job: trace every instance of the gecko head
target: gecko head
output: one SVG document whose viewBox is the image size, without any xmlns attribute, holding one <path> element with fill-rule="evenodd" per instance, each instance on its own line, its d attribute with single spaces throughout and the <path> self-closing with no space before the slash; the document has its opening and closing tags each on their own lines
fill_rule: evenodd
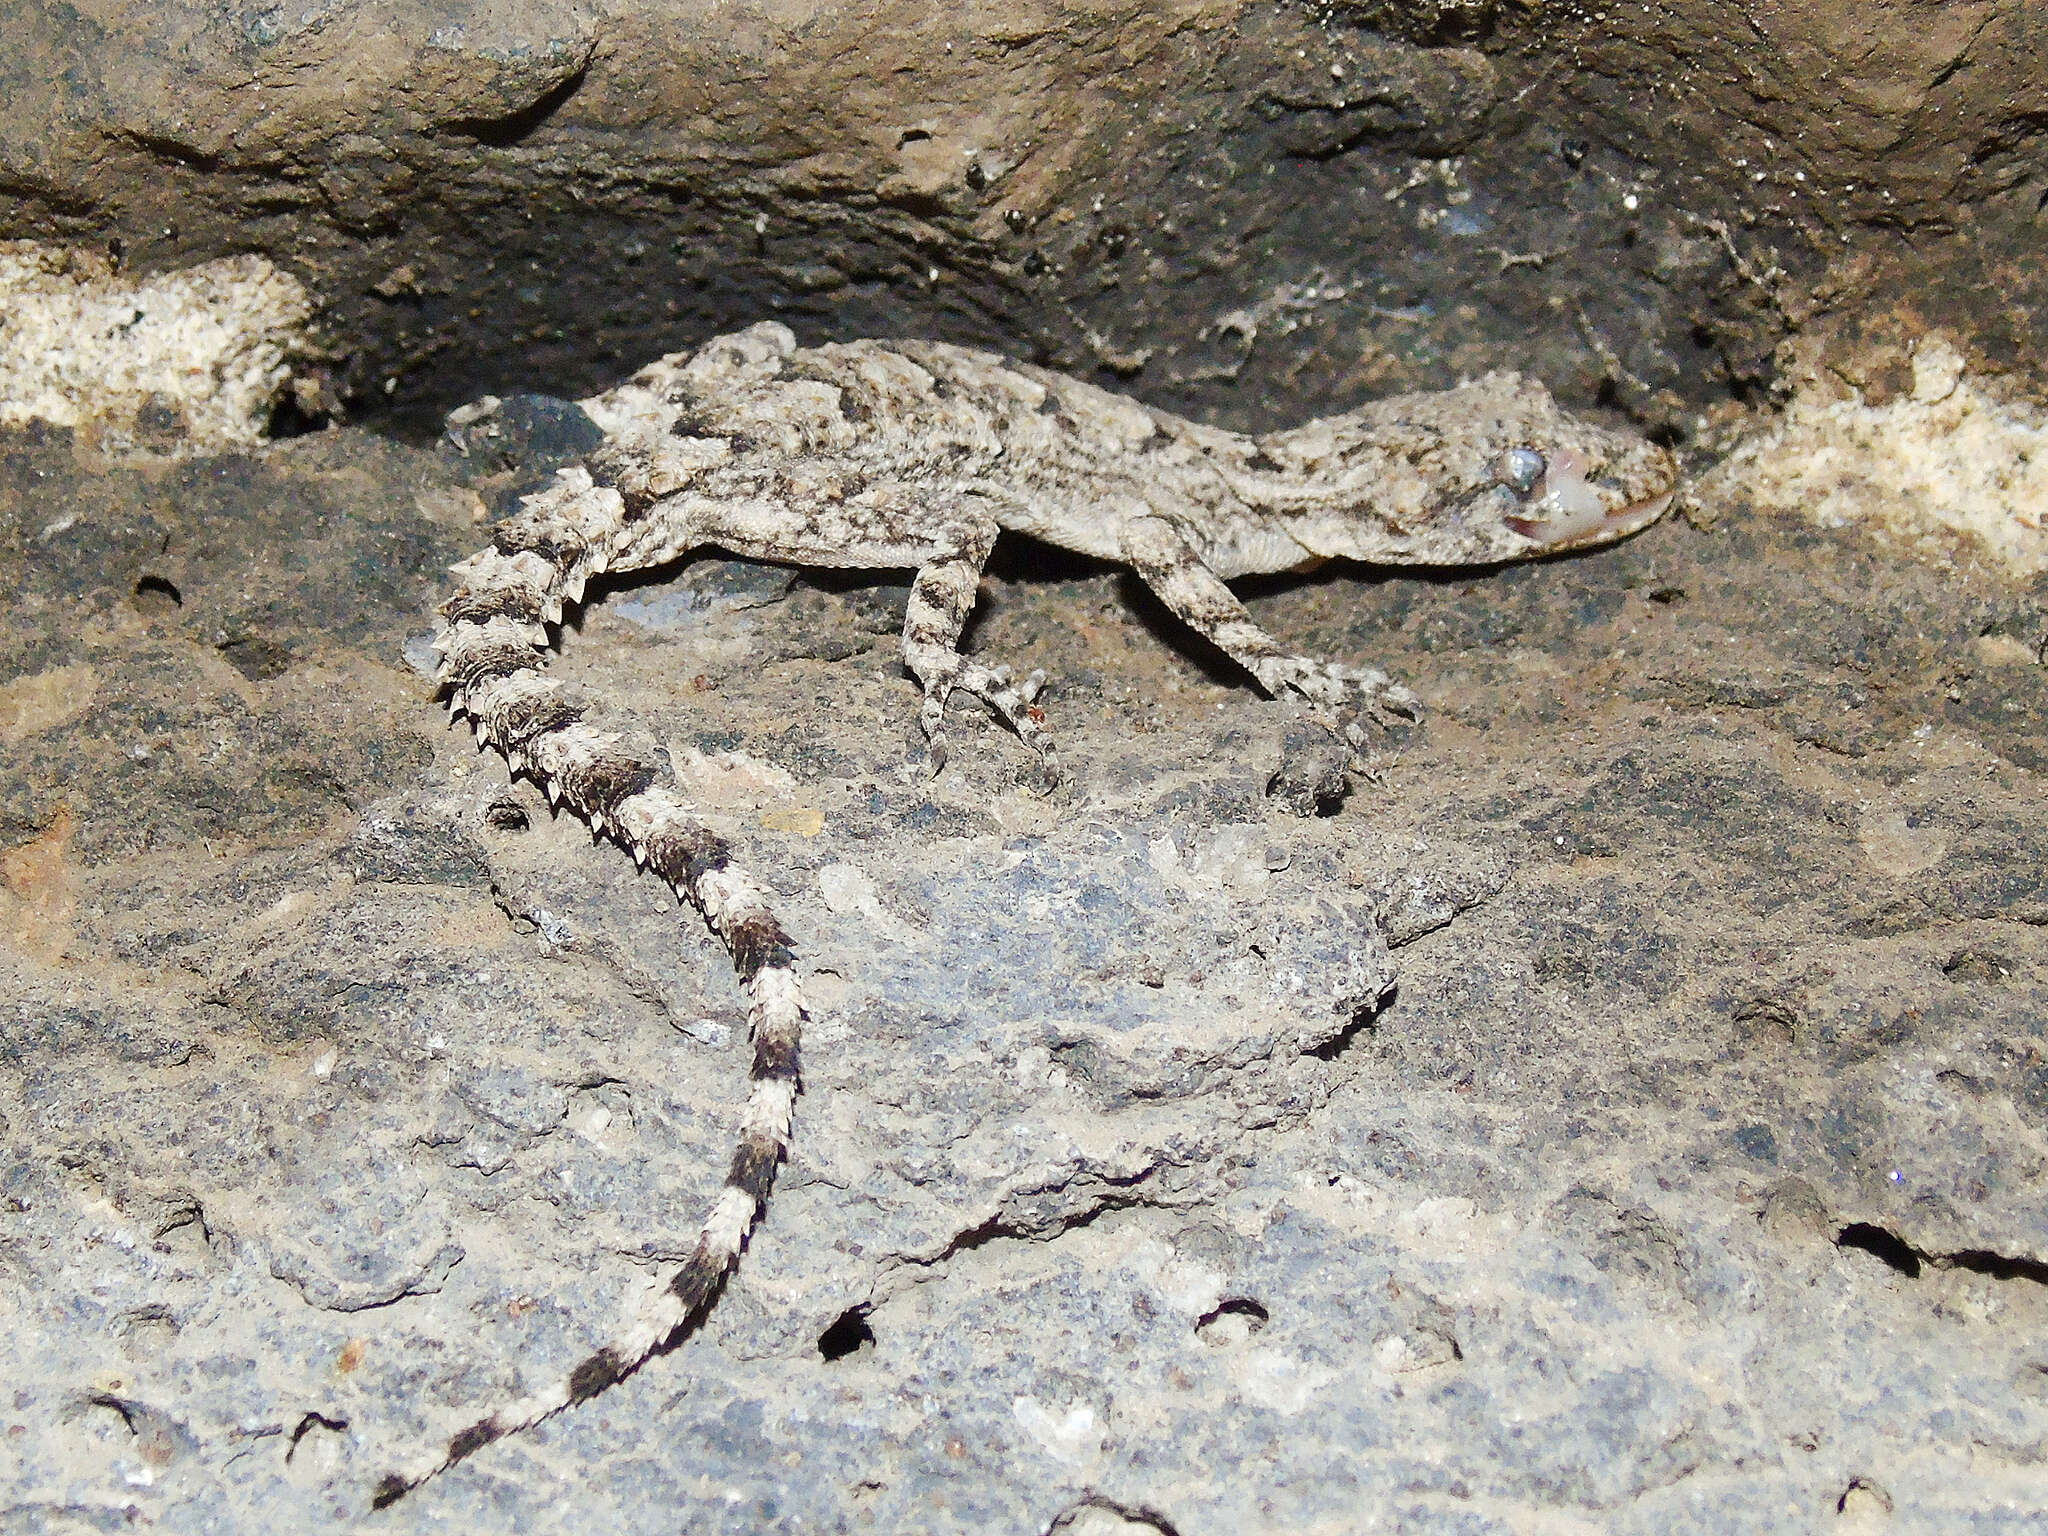
<svg viewBox="0 0 2048 1536">
<path fill-rule="evenodd" d="M 1678 466 L 1667 450 L 1635 434 L 1611 429 L 1562 410 L 1539 383 L 1513 375 L 1494 374 L 1449 393 L 1466 396 L 1471 428 L 1447 475 L 1441 515 L 1470 542 L 1496 558 L 1518 558 L 1597 545 L 1623 538 L 1658 520 L 1670 506 Z"/>
<path fill-rule="evenodd" d="M 1296 539 L 1317 553 L 1387 563 L 1453 566 L 1507 561 L 1612 542 L 1655 522 L 1670 504 L 1678 466 L 1666 450 L 1632 433 L 1612 429 L 1562 410 L 1538 382 L 1502 371 L 1444 391 L 1395 397 L 1371 404 L 1354 413 L 1260 440 L 1266 455 L 1305 476 L 1314 474 L 1355 495 L 1355 510 L 1333 516 L 1297 513 L 1289 520 Z"/>
<path fill-rule="evenodd" d="M 1613 542 L 1654 523 L 1670 506 L 1678 468 L 1669 452 L 1633 433 L 1612 429 L 1561 409 L 1540 382 L 1498 371 L 1442 391 L 1389 397 L 1347 414 L 1260 437 L 1235 484 L 1244 500 L 1279 510 L 1289 537 L 1314 555 L 1347 557 L 1372 563 L 1457 566 L 1503 562 Z"/>
</svg>

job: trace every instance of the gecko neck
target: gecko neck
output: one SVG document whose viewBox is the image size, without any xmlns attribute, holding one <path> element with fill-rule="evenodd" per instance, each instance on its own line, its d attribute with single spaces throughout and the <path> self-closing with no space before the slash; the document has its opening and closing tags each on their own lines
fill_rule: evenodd
<svg viewBox="0 0 2048 1536">
<path fill-rule="evenodd" d="M 1219 464 L 1232 492 L 1266 541 L 1283 539 L 1298 551 L 1284 566 L 1276 553 L 1258 569 L 1284 569 L 1333 557 L 1381 563 L 1419 557 L 1420 545 L 1415 533 L 1428 525 L 1443 488 L 1407 457 L 1384 446 L 1384 424 L 1370 407 L 1344 415 L 1314 420 L 1294 429 L 1238 438 L 1239 456 Z"/>
</svg>

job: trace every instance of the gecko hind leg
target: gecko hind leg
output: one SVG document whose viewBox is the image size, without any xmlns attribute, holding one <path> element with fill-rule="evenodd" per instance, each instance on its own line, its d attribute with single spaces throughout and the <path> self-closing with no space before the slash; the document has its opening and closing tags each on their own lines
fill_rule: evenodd
<svg viewBox="0 0 2048 1536">
<path fill-rule="evenodd" d="M 975 696 L 987 703 L 1038 756 L 1041 779 L 1048 788 L 1058 780 L 1057 756 L 1051 737 L 1031 706 L 1046 677 L 1038 670 L 1019 680 L 1007 666 L 990 666 L 959 654 L 958 642 L 975 601 L 980 576 L 999 531 L 993 511 L 965 518 L 946 532 L 942 552 L 928 559 L 916 572 L 907 606 L 903 635 L 903 660 L 924 690 L 918 721 L 928 741 L 932 774 L 942 771 L 950 755 L 943 717 L 955 689 Z"/>
</svg>

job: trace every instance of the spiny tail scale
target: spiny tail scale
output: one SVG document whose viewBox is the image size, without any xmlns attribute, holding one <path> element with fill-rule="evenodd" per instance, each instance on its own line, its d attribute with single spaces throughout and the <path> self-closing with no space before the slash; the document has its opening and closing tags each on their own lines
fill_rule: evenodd
<svg viewBox="0 0 2048 1536">
<path fill-rule="evenodd" d="M 621 496 L 578 467 L 560 472 L 554 486 L 527 498 L 520 514 L 497 529 L 492 546 L 452 569 L 460 585 L 442 608 L 441 677 L 453 715 L 467 716 L 479 739 L 590 825 L 628 850 L 698 911 L 726 946 L 748 996 L 753 1055 L 750 1092 L 725 1182 L 690 1257 L 652 1305 L 560 1381 L 501 1407 L 457 1433 L 421 1464 L 382 1477 L 371 1501 L 379 1509 L 479 1449 L 598 1394 L 675 1345 L 708 1310 L 736 1262 L 788 1147 L 804 1009 L 789 939 L 756 883 L 731 863 L 726 842 L 694 818 L 653 746 L 599 726 L 594 703 L 543 673 L 551 624 L 559 624 L 564 603 L 580 601 L 588 577 L 602 572 L 627 515 Z"/>
</svg>

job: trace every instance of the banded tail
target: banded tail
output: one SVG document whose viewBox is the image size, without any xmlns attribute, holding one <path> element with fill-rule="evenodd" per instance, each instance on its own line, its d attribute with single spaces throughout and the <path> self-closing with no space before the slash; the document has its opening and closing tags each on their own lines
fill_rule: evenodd
<svg viewBox="0 0 2048 1536">
<path fill-rule="evenodd" d="M 588 576 L 602 572 L 627 517 L 621 495 L 575 467 L 559 472 L 555 485 L 526 499 L 522 511 L 495 532 L 494 545 L 453 568 L 460 586 L 441 608 L 441 677 L 452 714 L 468 716 L 478 738 L 604 836 L 622 845 L 699 911 L 729 951 L 749 1000 L 753 1082 L 724 1187 L 703 1224 L 695 1250 L 650 1310 L 554 1385 L 505 1405 L 453 1435 L 432 1459 L 380 1479 L 371 1502 L 379 1510 L 479 1449 L 595 1396 L 680 1342 L 684 1332 L 707 1313 L 739 1256 L 788 1146 L 804 1009 L 788 937 L 755 882 L 731 863 L 727 843 L 692 817 L 656 748 L 594 723 L 595 705 L 544 674 L 549 626 L 560 622 L 564 603 L 580 600 Z"/>
</svg>

